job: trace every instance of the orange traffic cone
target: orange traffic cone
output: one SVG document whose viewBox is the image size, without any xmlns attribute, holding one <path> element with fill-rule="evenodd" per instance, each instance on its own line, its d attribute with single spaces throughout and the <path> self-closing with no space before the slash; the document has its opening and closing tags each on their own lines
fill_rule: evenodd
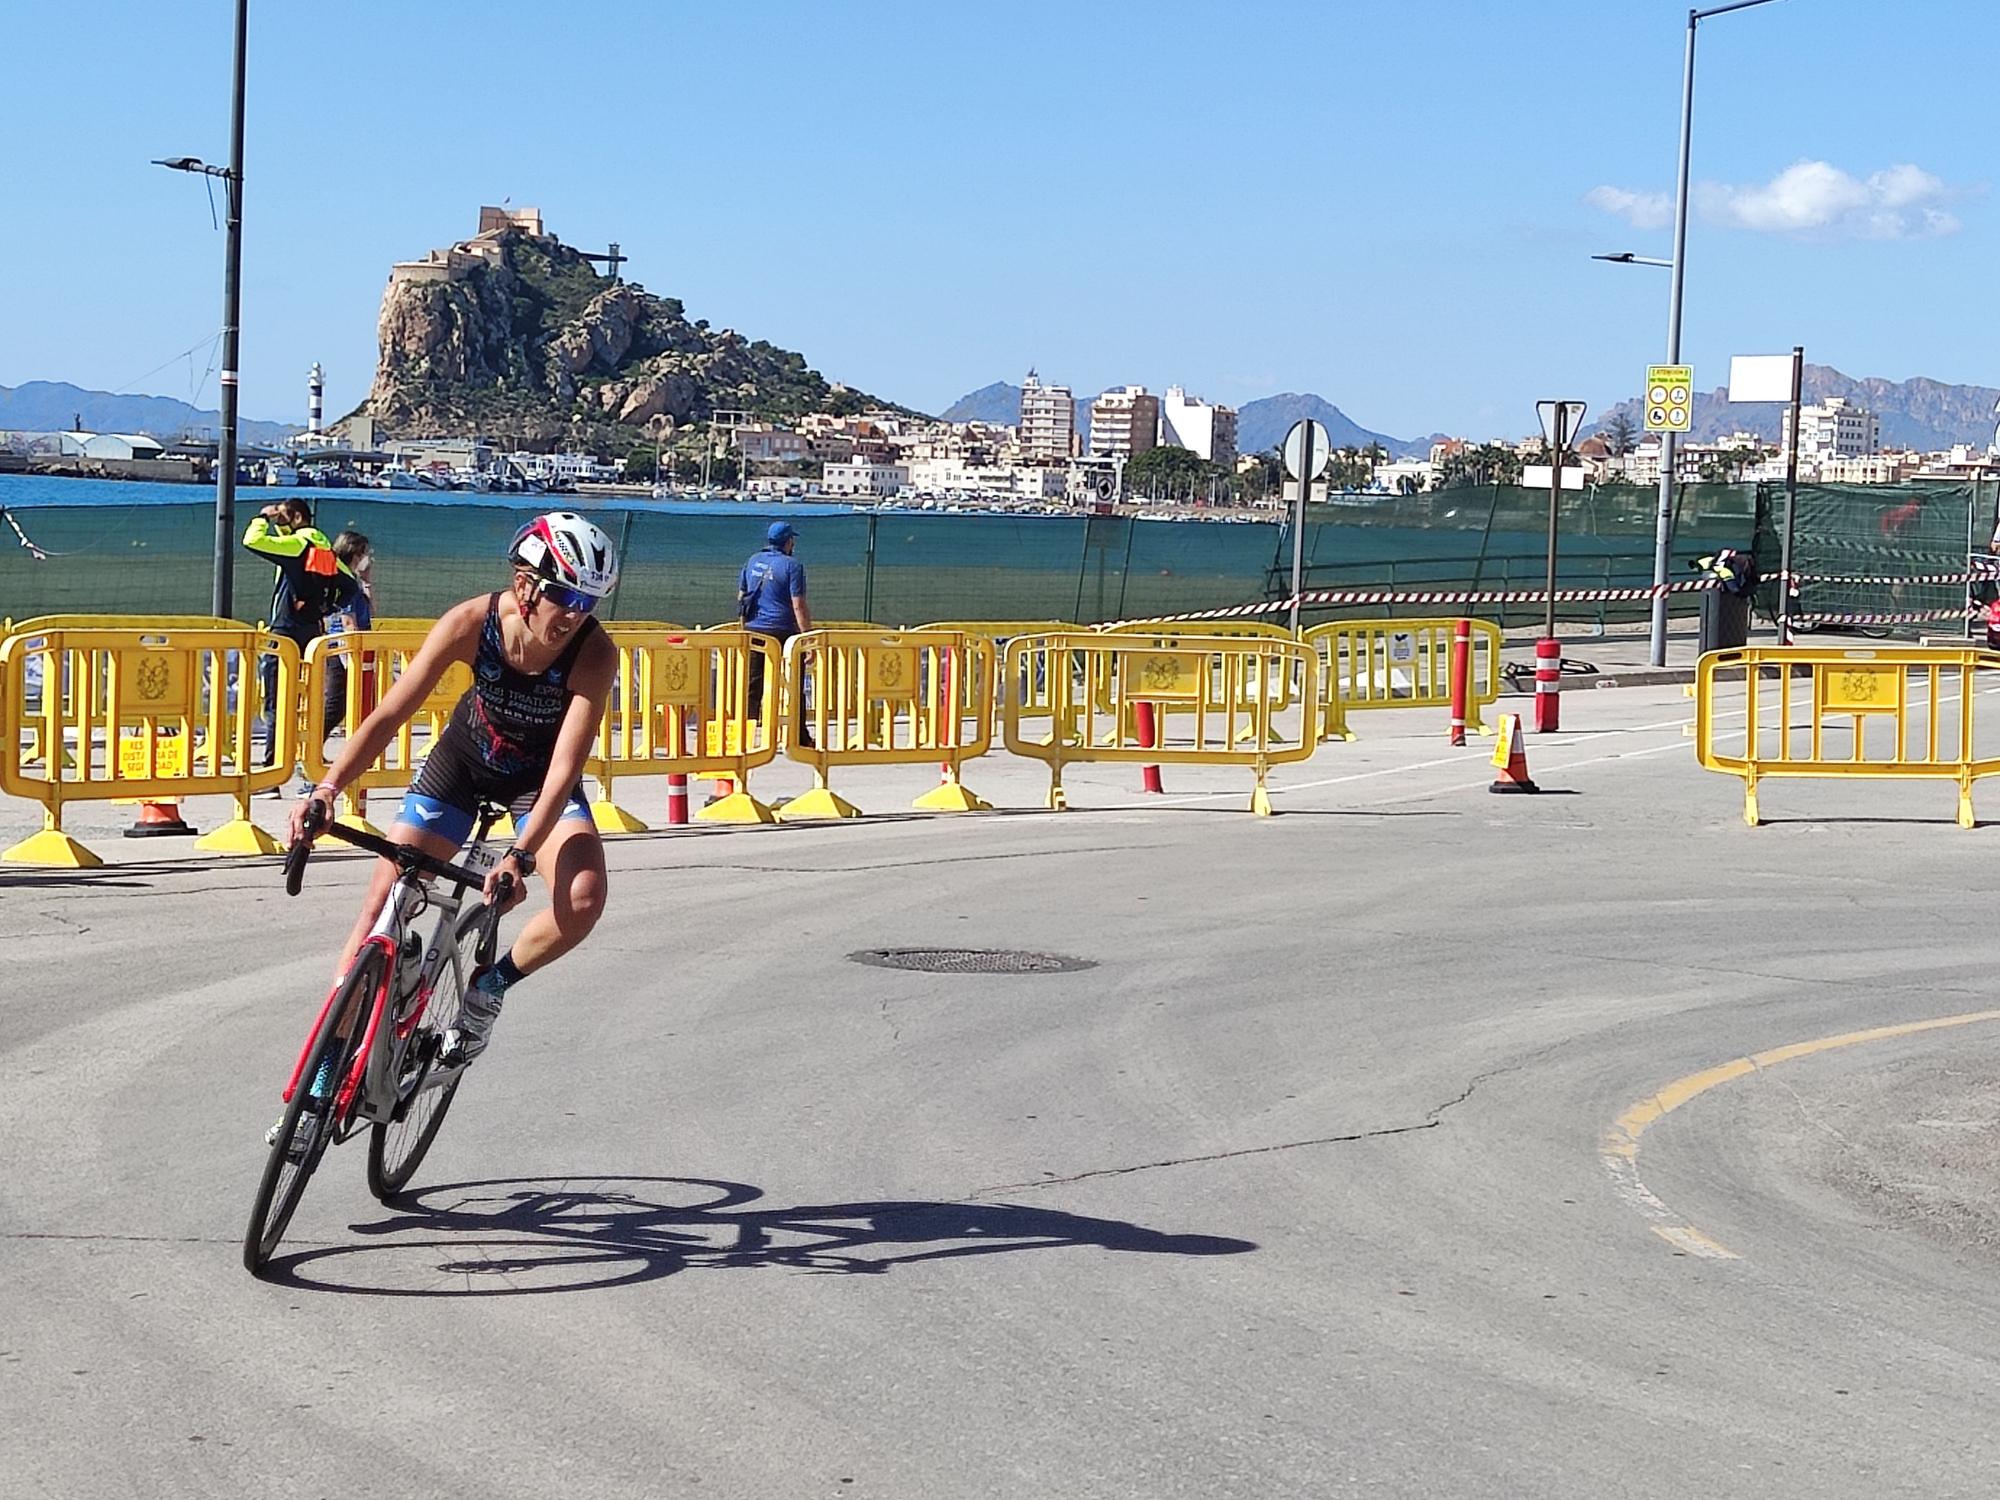
<svg viewBox="0 0 2000 1500">
<path fill-rule="evenodd" d="M 139 814 L 136 822 L 124 831 L 124 837 L 131 838 L 192 835 L 197 832 L 181 818 L 179 801 L 150 801 L 142 800 L 139 805 Z"/>
<path fill-rule="evenodd" d="M 1500 717 L 1493 762 L 1501 771 L 1488 790 L 1495 793 L 1535 793 L 1541 790 L 1529 776 L 1524 741 L 1521 733 L 1519 715 L 1505 714 Z"/>
</svg>

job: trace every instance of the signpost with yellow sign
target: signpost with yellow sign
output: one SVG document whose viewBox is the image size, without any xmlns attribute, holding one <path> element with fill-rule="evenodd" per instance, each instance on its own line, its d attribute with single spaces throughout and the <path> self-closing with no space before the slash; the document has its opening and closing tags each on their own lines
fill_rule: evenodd
<svg viewBox="0 0 2000 1500">
<path fill-rule="evenodd" d="M 1691 427 L 1693 383 L 1693 367 L 1684 365 L 1653 365 L 1648 367 L 1645 389 L 1644 431 L 1686 435 Z"/>
</svg>

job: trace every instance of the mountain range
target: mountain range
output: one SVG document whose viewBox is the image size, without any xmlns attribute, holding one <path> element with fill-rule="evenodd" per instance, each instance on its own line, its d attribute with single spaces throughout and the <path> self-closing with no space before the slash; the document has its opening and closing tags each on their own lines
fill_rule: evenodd
<svg viewBox="0 0 2000 1500">
<path fill-rule="evenodd" d="M 1920 376 L 1897 383 L 1875 378 L 1855 379 L 1829 366 L 1807 363 L 1802 370 L 1802 400 L 1809 405 L 1836 396 L 1874 412 L 1879 417 L 1879 435 L 1883 448 L 1937 450 L 1963 443 L 1983 449 L 1994 437 L 2000 389 L 1974 385 L 1950 385 Z M 1738 431 L 1751 432 L 1776 443 L 1781 437 L 1785 403 L 1730 403 L 1725 386 L 1694 394 L 1690 435 L 1693 441 L 1713 441 Z M 1636 433 L 1643 428 L 1643 398 L 1634 396 L 1611 407 L 1590 431 L 1601 431 L 1615 416 L 1625 415 Z"/>
<path fill-rule="evenodd" d="M 31 381 L 17 387 L 0 386 L 0 430 L 26 432 L 68 431 L 79 425 L 87 432 L 143 434 L 173 440 L 192 429 L 213 431 L 220 424 L 220 412 L 166 397 L 116 394 L 84 389 L 65 382 Z M 301 430 L 301 425 L 239 419 L 240 440 L 253 445 L 272 445 Z"/>
</svg>

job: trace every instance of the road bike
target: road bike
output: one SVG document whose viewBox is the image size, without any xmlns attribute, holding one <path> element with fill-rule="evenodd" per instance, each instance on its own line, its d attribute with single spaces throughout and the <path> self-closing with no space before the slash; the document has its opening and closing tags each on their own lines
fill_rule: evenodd
<svg viewBox="0 0 2000 1500">
<path fill-rule="evenodd" d="M 465 990 L 476 968 L 493 962 L 499 917 L 513 896 L 510 876 L 493 899 L 464 906 L 464 892 L 479 890 L 497 857 L 486 839 L 501 810 L 482 804 L 473 836 L 457 865 L 362 830 L 328 822 L 323 803 L 308 807 L 307 835 L 290 846 L 285 865 L 285 890 L 297 896 L 316 833 L 327 835 L 394 861 L 399 873 L 375 925 L 322 1007 L 284 1089 L 285 1111 L 274 1133 L 244 1241 L 244 1265 L 260 1275 L 281 1240 L 313 1173 L 328 1149 L 369 1126 L 367 1177 L 371 1193 L 386 1203 L 402 1192 L 428 1151 L 455 1096 L 465 1068 L 440 1062 L 444 1034 L 457 1022 Z M 438 914 L 427 943 L 415 923 L 429 909 Z"/>
</svg>

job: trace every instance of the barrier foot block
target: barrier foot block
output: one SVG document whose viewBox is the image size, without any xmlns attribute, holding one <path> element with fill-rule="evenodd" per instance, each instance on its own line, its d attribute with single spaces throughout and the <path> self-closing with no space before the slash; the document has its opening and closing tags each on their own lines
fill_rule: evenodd
<svg viewBox="0 0 2000 1500">
<path fill-rule="evenodd" d="M 511 813 L 505 813 L 493 826 L 489 832 L 489 838 L 497 840 L 502 839 L 512 841 L 516 835 L 516 826 Z"/>
<path fill-rule="evenodd" d="M 591 803 L 590 810 L 594 824 L 600 833 L 639 833 L 649 831 L 649 825 L 618 806 L 607 798 Z"/>
<path fill-rule="evenodd" d="M 1961 787 L 1957 818 L 1959 826 L 1970 829 L 1977 826 L 1970 789 Z"/>
<path fill-rule="evenodd" d="M 1249 809 L 1255 816 L 1271 816 L 1273 811 L 1266 788 L 1260 782 L 1253 790 Z"/>
<path fill-rule="evenodd" d="M 1051 786 L 1047 801 L 1047 808 L 1052 811 L 1067 811 L 1069 806 L 1065 790 L 1059 783 Z"/>
<path fill-rule="evenodd" d="M 61 830 L 46 829 L 12 846 L 0 855 L 0 861 L 54 868 L 85 869 L 102 867 L 103 860 Z"/>
<path fill-rule="evenodd" d="M 754 798 L 746 791 L 737 791 L 726 795 L 703 807 L 695 816 L 702 821 L 732 824 L 773 824 L 779 820 L 770 807 Z"/>
<path fill-rule="evenodd" d="M 862 816 L 860 809 L 825 786 L 815 788 L 787 802 L 776 814 L 780 823 L 820 819 L 834 819 L 857 818 Z"/>
<path fill-rule="evenodd" d="M 974 793 L 961 782 L 945 782 L 914 800 L 913 807 L 920 810 L 947 812 L 986 811 L 992 809 L 992 804 Z"/>
<path fill-rule="evenodd" d="M 356 814 L 348 813 L 335 818 L 335 822 L 340 826 L 380 838 L 385 836 L 379 828 L 372 824 L 364 817 Z"/>
<path fill-rule="evenodd" d="M 200 851 L 242 856 L 283 854 L 286 846 L 249 819 L 239 817 L 195 841 L 194 848 Z"/>
</svg>

